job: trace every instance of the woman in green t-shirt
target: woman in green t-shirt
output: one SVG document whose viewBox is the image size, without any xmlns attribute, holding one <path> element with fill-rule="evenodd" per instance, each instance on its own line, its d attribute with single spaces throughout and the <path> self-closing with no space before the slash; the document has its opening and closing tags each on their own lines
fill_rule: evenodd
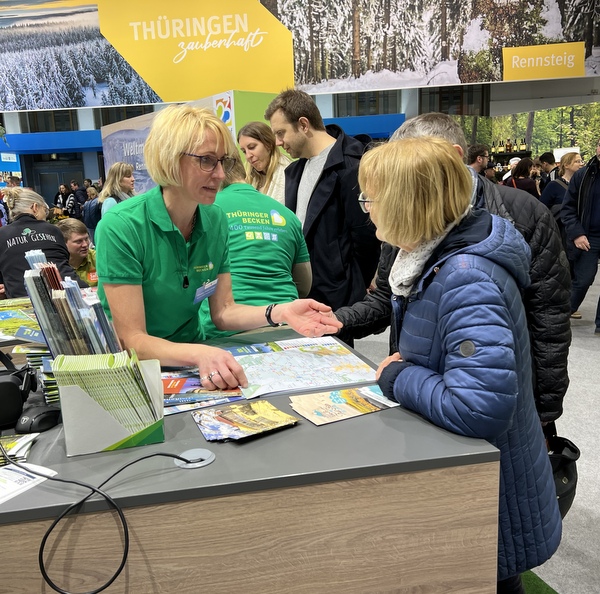
<svg viewBox="0 0 600 594">
<path fill-rule="evenodd" d="M 203 386 L 209 389 L 247 386 L 246 376 L 230 352 L 201 344 L 203 336 L 198 311 L 201 302 L 208 298 L 212 321 L 219 330 L 248 330 L 267 325 L 288 324 L 301 334 L 314 337 L 336 332 L 341 325 L 332 315 L 331 308 L 310 299 L 266 306 L 237 305 L 233 298 L 229 263 L 226 214 L 213 203 L 226 173 L 231 168 L 236 148 L 228 127 L 209 110 L 184 105 L 167 107 L 155 116 L 144 149 L 145 165 L 157 187 L 117 205 L 102 217 L 96 232 L 99 297 L 112 318 L 118 335 L 125 348 L 134 348 L 140 357 L 159 359 L 163 366 L 198 366 Z"/>
</svg>

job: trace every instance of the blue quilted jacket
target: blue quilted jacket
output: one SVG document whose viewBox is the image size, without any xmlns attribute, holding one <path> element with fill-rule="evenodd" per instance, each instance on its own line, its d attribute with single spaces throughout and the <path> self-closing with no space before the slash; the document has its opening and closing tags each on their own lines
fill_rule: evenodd
<svg viewBox="0 0 600 594">
<path fill-rule="evenodd" d="M 394 316 L 399 334 L 399 351 L 408 364 L 396 363 L 397 377 L 390 382 L 394 398 L 403 406 L 420 414 L 435 424 L 457 434 L 485 439 L 501 451 L 498 580 L 508 578 L 545 562 L 557 549 L 561 536 L 561 522 L 550 464 L 533 396 L 529 337 L 520 293 L 529 283 L 529 247 L 510 222 L 482 210 L 468 216 L 445 239 L 432 256 L 409 298 L 394 297 Z"/>
</svg>

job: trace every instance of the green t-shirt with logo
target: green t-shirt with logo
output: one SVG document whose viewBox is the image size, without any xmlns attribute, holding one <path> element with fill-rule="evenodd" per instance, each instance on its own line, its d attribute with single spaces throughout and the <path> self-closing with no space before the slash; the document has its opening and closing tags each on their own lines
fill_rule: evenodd
<svg viewBox="0 0 600 594">
<path fill-rule="evenodd" d="M 213 205 L 200 205 L 196 223 L 190 240 L 186 242 L 178 229 L 174 226 L 166 209 L 160 187 L 155 187 L 147 192 L 117 204 L 102 217 L 95 234 L 98 281 L 98 294 L 106 312 L 110 312 L 104 291 L 104 284 L 142 285 L 144 309 L 148 334 L 181 343 L 203 341 L 204 335 L 198 313 L 200 306 L 196 296 L 205 284 L 216 279 L 219 274 L 229 272 L 228 234 L 226 217 L 221 209 Z"/>
<path fill-rule="evenodd" d="M 294 213 L 276 200 L 262 194 L 249 184 L 235 183 L 218 193 L 215 204 L 223 210 L 226 215 L 229 235 L 229 250 L 233 295 L 236 303 L 252 305 L 264 305 L 288 302 L 298 298 L 298 292 L 292 277 L 292 268 L 296 264 L 310 261 L 300 222 Z M 208 339 L 222 334 L 212 325 L 208 303 L 202 303 L 201 318 Z"/>
</svg>

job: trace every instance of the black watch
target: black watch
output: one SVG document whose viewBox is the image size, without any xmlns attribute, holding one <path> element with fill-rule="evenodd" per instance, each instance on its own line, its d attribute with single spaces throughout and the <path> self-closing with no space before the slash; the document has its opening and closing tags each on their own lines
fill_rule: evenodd
<svg viewBox="0 0 600 594">
<path fill-rule="evenodd" d="M 272 311 L 276 304 L 271 304 L 267 306 L 265 313 L 265 317 L 268 323 L 271 327 L 279 327 L 283 325 L 283 323 L 275 323 L 272 319 L 271 315 Z"/>
</svg>

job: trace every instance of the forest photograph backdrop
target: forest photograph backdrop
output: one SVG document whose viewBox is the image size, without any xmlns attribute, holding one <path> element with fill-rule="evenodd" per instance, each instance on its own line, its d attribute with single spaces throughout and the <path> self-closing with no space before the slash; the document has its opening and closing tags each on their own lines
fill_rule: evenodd
<svg viewBox="0 0 600 594">
<path fill-rule="evenodd" d="M 592 50 L 600 44 L 600 1 L 595 0 L 260 0 L 294 34 L 295 84 L 310 93 L 319 93 L 446 85 L 453 84 L 502 81 L 502 48 L 579 41 L 585 42 L 586 76 L 600 74 L 600 57 L 596 60 Z M 531 79 L 540 78 L 532 68 Z"/>
<path fill-rule="evenodd" d="M 493 142 L 504 141 L 508 138 L 520 140 L 524 138 L 534 158 L 545 152 L 560 148 L 579 147 L 582 156 L 586 161 L 595 155 L 596 145 L 600 137 L 600 102 L 587 104 L 562 107 L 495 117 L 461 116 L 454 116 L 462 126 L 469 144 L 482 143 L 491 147 Z"/>
<path fill-rule="evenodd" d="M 28 11 L 0 10 L 0 111 L 48 109 L 63 109 L 94 106 L 159 103 L 161 99 L 140 77 L 105 38 L 100 33 L 97 6 L 75 9 L 57 9 Z"/>
</svg>

